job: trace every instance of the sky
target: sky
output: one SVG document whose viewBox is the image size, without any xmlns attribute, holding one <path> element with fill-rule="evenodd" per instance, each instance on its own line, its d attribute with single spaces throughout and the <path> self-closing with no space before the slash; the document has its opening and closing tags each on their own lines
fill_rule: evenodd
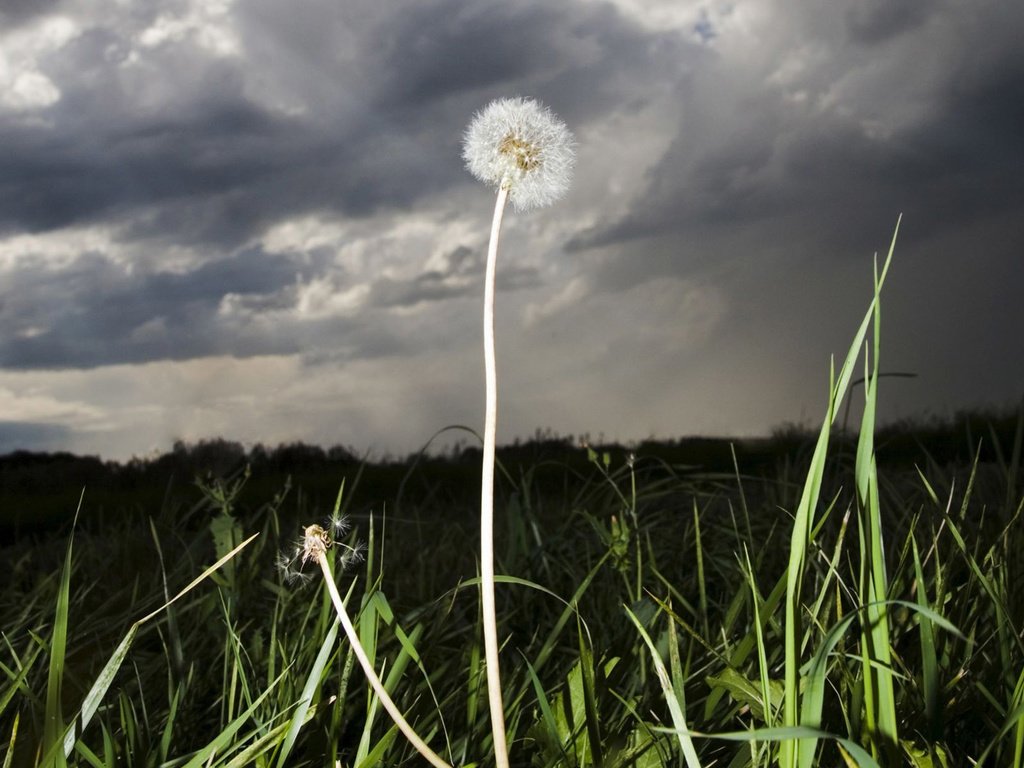
<svg viewBox="0 0 1024 768">
<path fill-rule="evenodd" d="M 566 196 L 548 208 L 506 215 L 498 268 L 499 443 L 543 431 L 624 442 L 691 435 L 751 436 L 791 423 L 816 428 L 826 411 L 830 356 L 843 357 L 871 299 L 873 259 L 885 256 L 902 213 L 894 260 L 882 297 L 881 370 L 914 376 L 884 378 L 879 395 L 883 419 L 947 417 L 960 408 L 1013 406 L 1024 392 L 1024 4 L 1004 0 L 516 0 L 296 0 L 4 0 L 0 5 L 0 449 L 67 450 L 120 460 L 167 451 L 174 441 L 222 437 L 249 445 L 301 441 L 385 456 L 416 451 L 447 425 L 483 428 L 482 270 L 495 194 L 464 170 L 460 139 L 473 114 L 497 97 L 537 98 L 567 123 L 578 145 L 574 180 Z"/>
</svg>

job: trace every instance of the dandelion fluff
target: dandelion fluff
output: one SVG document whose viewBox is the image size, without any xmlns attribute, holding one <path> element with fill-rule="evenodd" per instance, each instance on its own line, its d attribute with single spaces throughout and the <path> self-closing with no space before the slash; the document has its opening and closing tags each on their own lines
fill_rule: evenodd
<svg viewBox="0 0 1024 768">
<path fill-rule="evenodd" d="M 463 156 L 467 169 L 477 178 L 498 188 L 505 188 L 514 207 L 520 211 L 546 206 L 562 197 L 569 187 L 575 156 L 574 141 L 570 130 L 549 109 L 533 99 L 516 98 L 497 99 L 476 114 L 464 134 Z"/>
</svg>

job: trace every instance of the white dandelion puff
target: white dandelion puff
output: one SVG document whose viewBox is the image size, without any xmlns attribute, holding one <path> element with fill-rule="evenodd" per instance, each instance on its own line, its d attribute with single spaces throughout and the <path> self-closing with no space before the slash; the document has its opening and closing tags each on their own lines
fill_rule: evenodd
<svg viewBox="0 0 1024 768">
<path fill-rule="evenodd" d="M 546 107 L 534 100 L 516 97 L 494 100 L 476 115 L 464 133 L 463 154 L 467 169 L 477 178 L 498 188 L 507 188 L 509 199 L 517 210 L 522 211 L 545 206 L 562 197 L 570 185 L 575 156 L 574 139 L 567 126 Z"/>
</svg>

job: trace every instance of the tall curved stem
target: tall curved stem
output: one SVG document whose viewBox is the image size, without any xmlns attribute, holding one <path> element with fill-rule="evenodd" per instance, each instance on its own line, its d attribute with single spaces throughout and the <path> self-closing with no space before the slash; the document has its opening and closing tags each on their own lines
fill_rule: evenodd
<svg viewBox="0 0 1024 768">
<path fill-rule="evenodd" d="M 496 610 L 493 538 L 494 475 L 497 411 L 497 381 L 494 332 L 494 307 L 496 263 L 499 235 L 508 191 L 503 185 L 498 192 L 491 229 L 486 269 L 483 316 L 483 328 L 486 392 L 481 491 L 481 594 L 488 695 L 496 768 L 508 768 L 509 763 L 500 677 Z"/>
</svg>

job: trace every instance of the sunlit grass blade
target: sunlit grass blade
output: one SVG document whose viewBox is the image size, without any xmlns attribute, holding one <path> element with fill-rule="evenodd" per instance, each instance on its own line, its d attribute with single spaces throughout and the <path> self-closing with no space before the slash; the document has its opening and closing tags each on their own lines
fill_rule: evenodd
<svg viewBox="0 0 1024 768">
<path fill-rule="evenodd" d="M 875 281 L 874 297 L 854 337 L 837 377 L 831 371 L 829 397 L 824 421 L 814 449 L 795 516 L 790 545 L 785 602 L 785 698 L 782 724 L 792 728 L 799 724 L 799 689 L 798 672 L 800 665 L 798 646 L 800 631 L 801 591 L 808 548 L 811 543 L 815 512 L 823 481 L 831 427 L 837 415 L 838 405 L 846 395 L 858 356 L 879 301 L 880 292 L 892 258 L 899 225 L 898 221 L 889 252 L 881 273 Z M 784 740 L 781 744 L 781 768 L 794 768 L 799 763 L 804 768 L 809 765 L 817 744 L 812 739 L 799 745 Z"/>
<path fill-rule="evenodd" d="M 390 694 L 395 692 L 412 657 L 404 644 L 388 669 L 383 681 L 383 689 Z M 357 762 L 363 756 L 371 753 L 372 731 L 377 711 L 379 694 L 371 689 L 372 698 L 367 714 L 359 749 L 357 753 Z M 422 634 L 423 626 L 418 624 L 410 633 L 408 646 L 414 647 L 417 640 Z M 372 614 L 375 622 L 380 618 L 373 603 L 369 602 L 363 609 L 362 615 Z"/>
<path fill-rule="evenodd" d="M 358 760 L 353 764 L 358 768 L 372 768 L 384 764 L 384 760 L 388 752 L 392 747 L 399 733 L 399 729 L 397 725 L 392 725 L 377 741 L 367 753 L 365 756 Z"/>
<path fill-rule="evenodd" d="M 577 626 L 578 649 L 580 654 L 579 661 L 582 680 L 582 690 L 584 706 L 584 715 L 588 737 L 587 741 L 589 752 L 588 758 L 597 766 L 603 765 L 604 761 L 601 731 L 596 700 L 594 665 L 594 659 L 584 632 L 584 626 L 578 617 Z"/>
<path fill-rule="evenodd" d="M 307 714 L 315 696 L 319 690 L 325 669 L 332 655 L 337 637 L 339 623 L 335 622 L 327 632 L 321 645 L 313 665 L 310 669 L 299 700 L 293 713 L 279 751 L 277 757 L 276 765 L 280 768 L 287 766 L 290 754 L 300 730 L 307 720 Z"/>
<path fill-rule="evenodd" d="M 385 685 L 380 679 L 363 645 L 363 639 L 354 627 L 338 591 L 325 552 L 320 552 L 315 558 L 320 566 L 328 592 L 351 646 L 376 697 L 371 702 L 379 700 L 407 739 L 425 759 L 437 768 L 452 768 L 440 756 L 433 752 L 407 721 L 392 699 Z M 374 621 L 368 624 L 369 631 L 365 639 L 369 641 L 375 637 L 376 627 Z"/>
<path fill-rule="evenodd" d="M 248 768 L 253 765 L 262 768 L 270 764 L 269 760 L 262 756 L 271 752 L 281 742 L 282 736 L 291 727 L 292 721 L 287 720 L 266 731 L 263 735 L 257 738 L 225 764 L 224 768 Z M 316 713 L 317 705 L 312 705 L 305 711 L 303 725 L 309 722 Z"/>
<path fill-rule="evenodd" d="M 635 626 L 649 650 L 664 697 L 670 713 L 683 757 L 688 768 L 701 768 L 701 764 L 688 730 L 685 715 L 667 670 L 653 642 L 641 623 L 628 607 L 624 607 L 625 612 Z"/>
<path fill-rule="evenodd" d="M 557 750 L 565 763 L 569 764 L 571 759 L 565 748 L 565 739 L 558 726 L 558 722 L 549 702 L 549 696 L 535 670 L 528 659 L 524 659 L 529 679 L 533 687 L 537 704 L 540 714 L 540 719 L 544 726 L 543 732 L 547 738 L 547 747 L 549 752 L 553 748 Z"/>
<path fill-rule="evenodd" d="M 886 755 L 886 762 L 894 761 L 899 741 L 895 708 L 895 690 L 891 672 L 892 662 L 890 647 L 889 619 L 886 607 L 888 585 L 882 529 L 877 467 L 875 455 L 874 438 L 880 351 L 880 287 L 876 265 L 873 335 L 873 345 L 868 347 L 864 380 L 865 402 L 856 454 L 855 475 L 859 508 L 864 528 L 861 551 L 866 591 L 861 594 L 861 603 L 867 606 L 867 628 L 863 635 L 868 645 L 861 651 L 866 662 L 863 671 L 865 682 L 869 682 L 869 711 L 876 719 L 869 726 L 876 753 Z"/>
<path fill-rule="evenodd" d="M 15 745 L 17 741 L 17 735 L 20 718 L 20 712 L 15 714 L 11 727 L 11 731 L 8 743 L 7 749 L 2 768 L 10 768 L 13 760 Z"/>
<path fill-rule="evenodd" d="M 59 767 L 64 765 L 69 751 L 63 751 L 58 748 L 65 728 L 62 709 L 63 687 L 67 647 L 68 621 L 74 531 L 84 495 L 84 488 L 80 496 L 65 555 L 57 596 L 53 627 L 49 644 L 49 660 L 42 747 L 47 754 L 42 765 Z"/>
<path fill-rule="evenodd" d="M 155 547 L 160 568 L 164 598 L 167 604 L 166 611 L 169 650 L 172 663 L 172 668 L 177 676 L 183 675 L 184 669 L 184 657 L 183 642 L 178 625 L 175 607 L 170 605 L 171 596 L 167 576 L 162 548 L 153 518 L 150 518 L 149 523 L 151 537 Z"/>
<path fill-rule="evenodd" d="M 763 718 L 766 727 L 773 727 L 775 718 L 771 690 L 770 672 L 767 659 L 762 621 L 761 606 L 763 601 L 756 584 L 756 578 L 749 557 L 749 551 L 744 547 L 744 559 L 745 571 L 751 595 L 756 643 Z"/>
<path fill-rule="evenodd" d="M 376 613 L 393 633 L 400 645 L 403 655 L 417 667 L 435 708 L 440 716 L 440 704 L 432 682 L 416 645 L 418 639 L 424 636 L 425 626 L 419 623 L 415 625 L 411 631 L 407 633 L 400 624 L 390 604 L 384 594 L 378 591 L 373 593 L 370 600 Z M 444 731 L 446 743 L 450 743 L 448 731 L 443 719 L 439 717 L 441 730 Z"/>
<path fill-rule="evenodd" d="M 0 668 L 8 677 L 8 682 L 3 692 L 0 696 L 0 716 L 2 716 L 16 695 L 20 693 L 24 696 L 27 692 L 26 680 L 33 669 L 35 663 L 45 649 L 44 645 L 36 643 L 26 657 L 18 663 L 20 670 L 16 673 L 5 665 L 0 664 Z M 12 655 L 15 650 L 11 649 Z"/>
</svg>

